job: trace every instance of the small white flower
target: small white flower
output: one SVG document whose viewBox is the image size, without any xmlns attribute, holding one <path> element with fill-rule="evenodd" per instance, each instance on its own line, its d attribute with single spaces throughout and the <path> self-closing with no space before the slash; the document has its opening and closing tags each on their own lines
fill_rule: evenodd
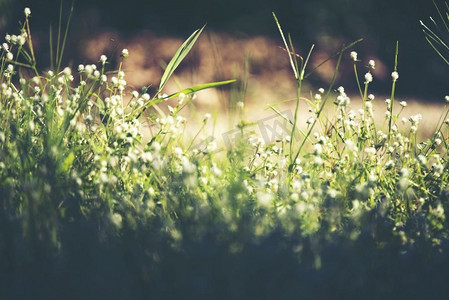
<svg viewBox="0 0 449 300">
<path fill-rule="evenodd" d="M 105 55 L 101 55 L 100 58 L 100 62 L 104 65 L 107 60 L 107 56 Z"/>
<path fill-rule="evenodd" d="M 402 107 L 406 107 L 407 106 L 407 102 L 405 101 L 401 101 L 400 104 Z"/>
<path fill-rule="evenodd" d="M 210 113 L 206 113 L 204 116 L 204 121 L 206 121 L 211 118 L 211 114 Z"/>
<path fill-rule="evenodd" d="M 368 64 L 368 65 L 370 69 L 375 69 L 375 61 L 374 60 L 370 60 Z"/>
<path fill-rule="evenodd" d="M 422 121 L 422 115 L 420 114 L 415 115 L 411 116 L 409 120 L 413 125 L 418 124 L 421 119 Z"/>
<path fill-rule="evenodd" d="M 373 147 L 368 147 L 364 149 L 364 151 L 369 157 L 370 155 L 370 157 L 375 155 L 376 153 L 376 149 Z"/>
<path fill-rule="evenodd" d="M 313 117 L 309 117 L 306 122 L 306 123 L 310 125 L 311 124 L 314 122 L 314 118 Z"/>
<path fill-rule="evenodd" d="M 148 93 L 144 93 L 142 96 L 143 100 L 146 101 L 150 100 L 150 95 Z"/>
<path fill-rule="evenodd" d="M 350 53 L 351 60 L 352 59 L 354 62 L 357 61 L 357 54 L 358 56 L 357 52 L 353 51 Z"/>
<path fill-rule="evenodd" d="M 369 72 L 365 74 L 365 84 L 367 84 L 373 81 L 373 77 L 371 73 Z"/>
<path fill-rule="evenodd" d="M 390 160 L 386 162 L 384 166 L 385 168 L 385 170 L 389 170 L 390 169 L 394 166 L 394 161 L 392 160 Z"/>
<path fill-rule="evenodd" d="M 29 128 L 31 132 L 32 130 L 32 133 L 35 129 L 35 125 L 33 121 L 31 119 L 29 122 Z"/>
<path fill-rule="evenodd" d="M 394 73 L 393 71 L 391 75 L 394 82 L 395 81 L 399 78 L 399 76 L 398 72 L 394 71 Z"/>
<path fill-rule="evenodd" d="M 449 102 L 449 96 L 445 96 L 445 101 L 448 102 Z"/>
<path fill-rule="evenodd" d="M 26 41 L 26 37 L 24 35 L 20 35 L 19 37 L 18 35 L 18 41 L 20 45 L 24 45 Z"/>
<path fill-rule="evenodd" d="M 345 144 L 347 148 L 351 151 L 357 151 L 357 149 L 356 144 L 353 142 L 354 141 L 349 139 L 345 141 Z"/>
<path fill-rule="evenodd" d="M 174 153 L 177 155 L 182 155 L 183 154 L 183 150 L 179 147 L 177 147 L 174 149 Z"/>
<path fill-rule="evenodd" d="M 318 155 L 322 153 L 322 148 L 321 144 L 317 143 L 316 143 L 313 148 L 314 148 L 314 151 L 315 155 Z"/>
<path fill-rule="evenodd" d="M 337 190 L 331 188 L 331 189 L 328 190 L 327 193 L 330 198 L 334 199 L 336 198 L 338 193 Z"/>
<path fill-rule="evenodd" d="M 404 177 L 408 177 L 410 173 L 408 169 L 406 168 L 402 168 L 400 171 L 401 176 Z"/>
<path fill-rule="evenodd" d="M 71 69 L 69 67 L 65 67 L 63 71 L 64 75 L 69 76 L 71 75 Z"/>
<path fill-rule="evenodd" d="M 25 16 L 28 17 L 31 13 L 31 12 L 30 8 L 26 7 L 24 10 Z"/>
<path fill-rule="evenodd" d="M 375 96 L 373 94 L 369 94 L 367 100 L 371 101 L 375 99 Z"/>
<path fill-rule="evenodd" d="M 127 50 L 126 48 L 122 50 L 121 56 L 124 57 L 128 57 L 129 55 L 129 53 L 128 48 Z"/>
<path fill-rule="evenodd" d="M 13 54 L 10 52 L 9 51 L 6 55 L 6 58 L 9 60 L 13 60 Z"/>
<path fill-rule="evenodd" d="M 325 92 L 324 88 L 319 88 L 318 91 L 319 93 L 323 94 Z"/>
<path fill-rule="evenodd" d="M 338 87 L 337 91 L 341 94 L 343 94 L 345 91 L 343 86 L 339 86 L 341 87 Z"/>
</svg>

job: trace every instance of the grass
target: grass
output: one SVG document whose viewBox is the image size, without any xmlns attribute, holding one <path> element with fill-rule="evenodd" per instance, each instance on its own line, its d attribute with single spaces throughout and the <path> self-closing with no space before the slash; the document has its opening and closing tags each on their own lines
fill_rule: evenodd
<svg viewBox="0 0 449 300">
<path fill-rule="evenodd" d="M 181 46 L 167 66 L 155 94 L 149 95 L 149 86 L 135 92 L 127 87 L 122 64 L 130 54 L 125 48 L 121 53 L 117 70 L 104 55 L 94 64 L 78 66 L 76 70 L 61 65 L 67 30 L 59 29 L 54 71 L 37 71 L 27 10 L 25 21 L 19 35 L 8 35 L 0 53 L 0 295 L 2 299 L 43 297 L 83 299 L 196 298 L 291 298 L 302 294 L 306 298 L 343 298 L 416 297 L 441 298 L 449 292 L 445 284 L 447 270 L 449 193 L 448 180 L 448 111 L 443 112 L 440 123 L 429 140 L 418 140 L 421 115 L 406 116 L 407 102 L 395 103 L 395 87 L 398 82 L 400 68 L 397 64 L 398 46 L 392 72 L 392 93 L 386 101 L 383 122 L 377 122 L 372 103 L 379 100 L 369 93 L 375 62 L 363 63 L 352 50 L 358 41 L 342 48 L 336 55 L 338 63 L 330 86 L 305 96 L 300 88 L 308 75 L 307 62 L 313 51 L 313 46 L 305 59 L 294 51 L 291 37 L 285 36 L 277 19 L 277 24 L 290 59 L 294 77 L 298 86 L 294 113 L 290 117 L 273 105 L 273 117 L 258 122 L 259 128 L 276 135 L 274 139 L 254 134 L 254 124 L 241 120 L 235 129 L 226 133 L 227 147 L 217 144 L 217 136 L 202 140 L 202 133 L 211 121 L 210 114 L 205 115 L 198 133 L 187 139 L 188 123 L 182 112 L 200 90 L 233 83 L 233 80 L 202 84 L 168 95 L 163 94 L 165 85 L 204 29 L 196 30 Z M 363 106 L 357 111 L 351 110 L 350 100 L 343 87 L 338 87 L 338 69 L 344 55 L 352 57 Z M 301 120 L 299 112 L 308 109 L 313 113 L 308 119 Z M 163 111 L 167 99 L 177 99 L 176 104 Z M 150 138 L 142 136 L 145 123 L 150 129 Z"/>
</svg>

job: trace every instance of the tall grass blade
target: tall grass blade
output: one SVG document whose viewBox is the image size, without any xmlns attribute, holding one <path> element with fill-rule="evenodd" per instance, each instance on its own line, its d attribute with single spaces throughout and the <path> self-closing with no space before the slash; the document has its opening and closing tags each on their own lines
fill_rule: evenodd
<svg viewBox="0 0 449 300">
<path fill-rule="evenodd" d="M 61 65 L 64 51 L 70 25 L 71 20 L 73 13 L 75 0 L 73 0 L 72 3 L 70 11 L 68 20 L 66 26 L 65 30 L 62 44 L 60 48 L 59 55 L 57 58 L 57 67 L 56 71 L 59 72 Z M 58 35 L 58 43 L 59 45 L 59 40 L 60 38 L 58 33 Z M 61 10 L 62 8 L 62 0 L 61 2 Z M 60 22 L 61 20 L 61 15 L 60 17 Z M 58 44 L 58 48 L 59 50 L 59 46 Z"/>
<path fill-rule="evenodd" d="M 182 61 L 189 52 L 202 32 L 206 25 L 203 26 L 203 27 L 193 32 L 191 36 L 185 41 L 177 51 L 167 66 L 162 76 L 158 89 L 158 94 L 160 93 L 168 81 L 171 76 Z"/>
<path fill-rule="evenodd" d="M 295 76 L 295 79 L 299 79 L 298 71 L 297 68 L 297 64 L 295 64 L 292 54 L 293 51 L 291 51 L 289 45 L 286 40 L 285 36 L 279 22 L 275 13 L 274 12 L 272 13 L 279 31 L 285 46 L 286 50 L 287 50 L 291 66 Z"/>
</svg>

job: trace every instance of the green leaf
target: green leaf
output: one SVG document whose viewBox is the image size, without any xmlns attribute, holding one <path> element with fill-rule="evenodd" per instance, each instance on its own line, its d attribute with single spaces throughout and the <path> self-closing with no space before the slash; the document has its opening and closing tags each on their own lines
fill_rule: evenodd
<svg viewBox="0 0 449 300">
<path fill-rule="evenodd" d="M 150 101 L 149 102 L 146 106 L 146 108 L 159 103 L 166 100 L 179 96 L 182 93 L 187 95 L 188 94 L 195 93 L 195 92 L 210 88 L 216 87 L 232 83 L 236 81 L 237 80 L 229 80 L 225 81 L 215 82 L 203 84 L 198 85 L 188 88 L 182 90 L 167 96 L 163 98 L 157 98 Z"/>
<path fill-rule="evenodd" d="M 162 75 L 158 90 L 161 91 L 164 87 L 168 81 L 171 76 L 182 61 L 189 52 L 202 32 L 205 27 L 205 24 L 203 27 L 193 32 L 191 36 L 185 41 L 177 51 L 167 66 L 163 75 Z"/>
<path fill-rule="evenodd" d="M 62 172 L 68 172 L 72 165 L 75 158 L 75 154 L 74 156 L 73 152 L 70 152 L 68 156 L 67 156 L 62 164 Z"/>
<path fill-rule="evenodd" d="M 98 97 L 96 102 L 95 100 L 94 104 L 98 107 L 99 111 L 99 113 L 104 114 L 105 112 L 105 105 L 103 101 L 100 97 Z"/>
<path fill-rule="evenodd" d="M 168 98 L 171 98 L 179 96 L 181 93 L 185 94 L 189 94 L 194 93 L 198 91 L 210 88 L 216 87 L 233 83 L 237 80 L 234 79 L 232 80 L 231 80 L 216 82 L 209 83 L 197 85 L 189 88 L 184 89 L 168 96 Z"/>
<path fill-rule="evenodd" d="M 145 104 L 143 110 L 139 112 L 136 116 L 136 118 L 139 118 L 144 111 L 148 108 L 152 106 L 168 99 L 173 98 L 178 96 L 182 93 L 187 94 L 195 93 L 195 92 L 210 88 L 216 87 L 232 83 L 236 81 L 237 80 L 231 80 L 202 84 L 198 85 L 188 88 L 182 90 L 167 96 L 163 98 L 158 98 L 152 99 Z"/>
</svg>

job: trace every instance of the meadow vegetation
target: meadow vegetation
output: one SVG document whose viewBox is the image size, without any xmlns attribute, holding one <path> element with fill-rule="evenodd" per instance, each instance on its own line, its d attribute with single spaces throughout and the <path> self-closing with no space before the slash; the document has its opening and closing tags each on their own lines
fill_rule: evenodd
<svg viewBox="0 0 449 300">
<path fill-rule="evenodd" d="M 274 105 L 270 107 L 276 119 L 285 125 L 274 141 L 255 134 L 250 123 L 243 120 L 238 123 L 226 148 L 220 147 L 215 138 L 201 140 L 201 131 L 212 121 L 211 114 L 205 114 L 198 132 L 188 135 L 189 125 L 182 110 L 195 101 L 195 94 L 203 89 L 234 84 L 233 80 L 202 84 L 168 95 L 164 94 L 164 87 L 203 30 L 199 28 L 185 41 L 168 64 L 155 92 L 150 95 L 148 86 L 136 91 L 128 87 L 122 64 L 132 53 L 122 49 L 117 69 L 104 54 L 94 63 L 70 68 L 62 65 L 67 29 L 59 27 L 50 69 L 44 72 L 37 70 L 29 21 L 30 10 L 25 8 L 25 20 L 19 34 L 5 36 L 0 54 L 0 299 L 46 299 L 135 299 L 218 298 L 229 299 L 286 298 L 444 298 L 449 292 L 446 282 L 449 275 L 449 196 L 448 149 L 449 119 L 447 110 L 442 113 L 439 124 L 429 139 L 419 140 L 420 115 L 408 115 L 406 101 L 395 102 L 396 83 L 400 82 L 399 45 L 391 72 L 391 96 L 380 100 L 369 92 L 375 61 L 358 57 L 355 48 L 359 40 L 336 52 L 336 68 L 329 86 L 309 93 L 302 92 L 302 85 L 312 71 L 306 67 L 314 47 L 305 55 L 296 54 L 290 37 L 285 35 L 275 17 L 297 84 L 295 109 L 290 119 Z M 363 107 L 357 111 L 351 110 L 351 99 L 338 84 L 339 67 L 343 56 L 351 57 Z M 374 111 L 372 102 L 385 101 L 385 111 Z M 299 110 L 311 110 L 312 116 L 306 119 L 299 118 Z M 234 109 L 242 109 L 244 102 L 237 102 Z M 165 111 L 169 99 L 177 101 Z M 384 122 L 375 121 L 380 113 Z"/>
</svg>

